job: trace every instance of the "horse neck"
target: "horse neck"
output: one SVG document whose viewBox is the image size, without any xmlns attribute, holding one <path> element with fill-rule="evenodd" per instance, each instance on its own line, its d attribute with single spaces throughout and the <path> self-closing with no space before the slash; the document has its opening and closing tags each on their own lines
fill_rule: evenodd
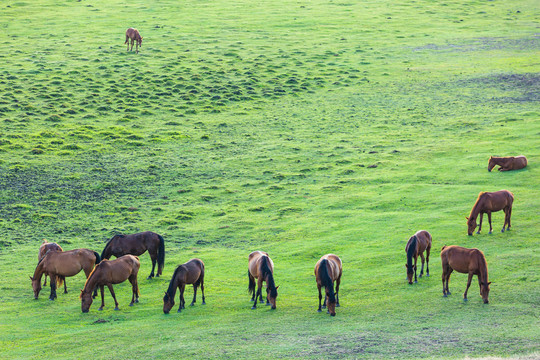
<svg viewBox="0 0 540 360">
<path fill-rule="evenodd" d="M 488 283 L 488 274 L 487 263 L 484 256 L 481 254 L 480 253 L 479 267 L 479 278 L 481 283 L 486 284 Z"/>
<path fill-rule="evenodd" d="M 484 200 L 483 201 L 484 195 L 486 193 L 481 193 L 478 197 L 476 202 L 473 207 L 469 216 L 469 220 L 471 220 L 476 219 L 481 210 Z"/>
<path fill-rule="evenodd" d="M 112 244 L 115 238 L 114 237 L 110 240 L 108 241 L 105 247 L 102 252 L 101 257 L 101 259 L 109 259 L 112 255 Z"/>
<path fill-rule="evenodd" d="M 179 285 L 182 284 L 184 275 L 184 270 L 180 265 L 175 271 L 171 280 L 168 287 L 167 292 L 171 299 L 173 299 L 176 293 L 176 291 Z"/>
<path fill-rule="evenodd" d="M 274 291 L 275 287 L 275 284 L 272 271 L 270 267 L 270 261 L 269 257 L 265 256 L 261 258 L 261 276 L 265 279 L 269 289 Z"/>
<path fill-rule="evenodd" d="M 43 257 L 42 259 L 38 264 L 36 267 L 33 278 L 36 279 L 40 281 L 42 276 L 44 273 L 45 272 L 43 264 Z"/>
<path fill-rule="evenodd" d="M 98 280 L 98 276 L 96 276 L 96 273 L 101 273 L 98 270 L 101 263 L 95 267 L 88 277 L 86 281 L 83 289 L 83 293 L 88 292 L 92 292 L 93 290 L 96 286 Z"/>
<path fill-rule="evenodd" d="M 418 242 L 418 240 L 415 235 L 409 246 L 407 253 L 407 264 L 408 266 L 412 266 L 413 260 L 413 258 L 417 250 Z"/>
</svg>

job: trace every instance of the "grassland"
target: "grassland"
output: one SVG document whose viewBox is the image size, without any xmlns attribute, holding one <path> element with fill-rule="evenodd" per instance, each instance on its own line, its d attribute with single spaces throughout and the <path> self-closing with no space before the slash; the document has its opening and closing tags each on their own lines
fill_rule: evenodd
<svg viewBox="0 0 540 360">
<path fill-rule="evenodd" d="M 539 7 L 536 1 L 322 1 L 169 1 L 66 1 L 6 1 L 0 4 L 0 319 L 0 354 L 3 359 L 144 358 L 423 358 L 512 357 L 537 358 L 540 354 L 539 215 L 540 209 L 540 70 Z M 68 279 L 69 292 L 53 302 L 46 300 L 47 291 L 34 301 L 28 276 L 33 274 L 41 239 L 58 242 L 65 249 L 85 247 L 100 251 L 112 234 L 151 230 L 164 235 L 167 250 L 164 277 L 148 281 L 149 256 L 141 256 L 141 303 L 129 309 L 130 292 L 126 283 L 115 287 L 122 311 L 114 312 L 109 294 L 104 312 L 81 313 L 78 294 L 84 283 L 83 274 Z M 442 299 L 439 250 L 446 243 L 479 248 L 485 252 L 492 282 L 489 305 L 483 305 L 474 281 L 466 304 L 461 299 L 467 275 L 453 274 L 450 284 L 453 296 Z M 175 266 L 197 256 L 206 262 L 207 306 L 197 305 L 180 314 L 162 314 L 162 297 Z M 467 237 L 465 219 L 480 191 L 511 190 L 515 196 L 511 231 L 501 234 L 503 214 L 493 214 L 495 232 Z M 261 248 L 274 259 L 279 295 L 276 312 L 263 307 L 251 312 L 247 287 L 247 253 Z M 319 257 L 329 251 L 340 255 L 345 265 L 337 317 L 316 313 L 317 297 L 312 268 Z M 419 228 L 429 230 L 434 238 L 429 277 L 410 287 L 405 281 L 405 242 Z M 526 154 L 530 165 L 524 170 L 506 173 L 486 172 L 488 156 Z M 144 38 L 140 54 L 127 52 L 123 44 L 126 27 L 138 27 Z"/>
</svg>

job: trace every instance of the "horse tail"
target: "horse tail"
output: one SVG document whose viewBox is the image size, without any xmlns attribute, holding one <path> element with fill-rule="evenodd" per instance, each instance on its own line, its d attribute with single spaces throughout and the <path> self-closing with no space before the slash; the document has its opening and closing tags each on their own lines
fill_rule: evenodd
<svg viewBox="0 0 540 360">
<path fill-rule="evenodd" d="M 99 254 L 100 253 L 98 253 L 95 251 L 93 251 L 94 254 L 96 258 L 95 263 L 95 265 L 99 264 L 101 262 L 101 258 Z"/>
<path fill-rule="evenodd" d="M 162 271 L 164 267 L 165 255 L 165 249 L 164 240 L 162 236 L 158 234 L 159 241 L 158 256 L 158 270 L 157 274 L 160 275 L 162 274 Z"/>
<path fill-rule="evenodd" d="M 333 282 L 328 272 L 328 268 L 329 264 L 327 259 L 323 259 L 320 263 L 319 265 L 319 269 L 318 273 L 322 286 L 324 286 L 328 292 L 328 300 L 333 303 L 336 302 L 334 290 Z"/>
<path fill-rule="evenodd" d="M 57 288 L 60 288 L 63 284 L 65 280 L 65 277 L 63 276 L 57 275 Z"/>
<path fill-rule="evenodd" d="M 263 279 L 266 278 L 267 285 L 269 290 L 270 290 L 270 295 L 273 297 L 277 296 L 277 291 L 274 280 L 272 271 L 269 264 L 270 260 L 268 256 L 262 256 L 261 259 L 261 276 Z"/>
<path fill-rule="evenodd" d="M 255 279 L 250 276 L 249 269 L 248 270 L 248 277 L 249 281 L 248 288 L 248 292 L 253 295 L 254 293 L 255 295 L 255 291 L 256 285 L 254 280 Z"/>
</svg>

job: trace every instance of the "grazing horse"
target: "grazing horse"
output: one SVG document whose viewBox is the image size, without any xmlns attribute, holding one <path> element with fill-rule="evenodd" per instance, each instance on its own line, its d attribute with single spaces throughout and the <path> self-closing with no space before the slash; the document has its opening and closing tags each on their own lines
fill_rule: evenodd
<svg viewBox="0 0 540 360">
<path fill-rule="evenodd" d="M 488 166 L 488 170 L 490 173 L 496 165 L 500 166 L 498 170 L 501 171 L 517 170 L 525 168 L 527 165 L 527 160 L 525 156 L 521 155 L 516 157 L 495 157 L 491 156 L 489 160 Z"/>
<path fill-rule="evenodd" d="M 508 225 L 506 230 L 510 230 L 511 224 L 511 218 L 512 206 L 514 198 L 513 194 L 509 191 L 505 190 L 494 192 L 481 192 L 476 201 L 467 220 L 468 228 L 468 235 L 472 235 L 477 225 L 476 219 L 480 213 L 480 222 L 478 232 L 479 235 L 482 227 L 483 214 L 487 212 L 490 228 L 489 234 L 493 233 L 492 232 L 491 213 L 503 210 L 505 214 L 505 219 L 501 232 L 505 232 L 505 226 Z"/>
<path fill-rule="evenodd" d="M 462 273 L 468 273 L 468 280 L 466 289 L 464 295 L 464 301 L 467 301 L 467 293 L 470 286 L 473 275 L 477 275 L 481 296 L 485 304 L 489 303 L 488 298 L 491 282 L 488 281 L 488 272 L 486 260 L 482 251 L 475 249 L 470 249 L 453 245 L 451 246 L 444 246 L 441 251 L 442 270 L 443 296 L 446 297 L 451 294 L 448 287 L 449 279 L 453 270 Z"/>
<path fill-rule="evenodd" d="M 191 302 L 190 306 L 195 305 L 196 299 L 197 288 L 200 284 L 202 295 L 202 304 L 205 305 L 204 284 L 204 269 L 205 269 L 203 261 L 199 259 L 192 259 L 187 262 L 177 267 L 172 277 L 167 290 L 163 299 L 164 304 L 163 311 L 166 315 L 174 305 L 174 299 L 177 287 L 180 290 L 179 297 L 180 304 L 177 312 L 180 312 L 185 307 L 184 292 L 186 284 L 193 284 L 194 293 L 192 302 Z"/>
<path fill-rule="evenodd" d="M 35 300 L 38 299 L 39 292 L 41 291 L 41 279 L 42 275 L 47 274 L 50 278 L 50 283 L 51 291 L 49 299 L 53 300 L 57 297 L 56 292 L 57 281 L 59 287 L 66 277 L 74 276 L 83 270 L 87 278 L 90 274 L 95 264 L 99 263 L 101 259 L 98 253 L 87 249 L 76 249 L 71 251 L 59 252 L 55 251 L 49 252 L 41 259 L 36 268 L 33 277 L 31 277 Z M 98 294 L 94 291 L 94 295 Z"/>
<path fill-rule="evenodd" d="M 104 300 L 104 285 L 108 287 L 115 302 L 115 310 L 119 310 L 117 300 L 112 285 L 121 283 L 128 279 L 132 286 L 132 300 L 129 306 L 139 302 L 139 291 L 137 281 L 137 276 L 140 265 L 139 259 L 135 256 L 131 255 L 125 255 L 113 260 L 104 260 L 98 265 L 97 265 L 88 278 L 80 295 L 82 312 L 87 313 L 93 301 L 91 294 L 93 289 L 100 288 L 102 302 L 99 310 L 101 311 L 105 305 Z"/>
<path fill-rule="evenodd" d="M 42 244 L 39 249 L 38 259 L 38 263 L 39 263 L 46 253 L 50 251 L 58 251 L 62 252 L 63 250 L 60 245 L 57 244 L 53 242 L 54 243 L 50 243 L 45 239 L 44 238 Z M 47 286 L 47 274 L 45 274 L 44 277 L 44 281 L 43 286 Z M 67 293 L 67 286 L 64 278 L 64 293 Z"/>
<path fill-rule="evenodd" d="M 314 269 L 319 295 L 319 303 L 318 312 L 321 312 L 321 302 L 322 298 L 321 287 L 325 287 L 326 296 L 322 307 L 328 306 L 327 312 L 332 316 L 336 316 L 335 307 L 340 307 L 339 300 L 339 289 L 342 273 L 342 264 L 341 259 L 336 255 L 329 254 L 322 256 L 316 264 Z M 334 282 L 336 282 L 336 289 L 334 293 Z"/>
<path fill-rule="evenodd" d="M 420 255 L 422 265 L 419 277 L 423 277 L 424 265 L 424 261 L 426 260 L 427 263 L 426 272 L 426 276 L 429 276 L 429 259 L 432 242 L 432 238 L 429 232 L 424 230 L 420 230 L 413 235 L 408 241 L 406 247 L 407 261 L 406 265 L 407 271 L 407 276 L 409 284 L 413 285 L 412 278 L 414 273 L 414 283 L 417 283 L 417 259 Z M 423 252 L 426 251 L 426 259 L 424 258 Z M 413 258 L 414 260 L 414 266 L 413 263 Z"/>
<path fill-rule="evenodd" d="M 249 282 L 248 289 L 252 296 L 251 301 L 254 302 L 252 309 L 256 309 L 257 299 L 260 298 L 260 302 L 264 303 L 262 295 L 262 284 L 264 280 L 267 285 L 267 298 L 266 305 L 271 305 L 271 309 L 276 309 L 276 299 L 278 295 L 277 290 L 280 287 L 275 285 L 273 274 L 274 266 L 273 262 L 266 252 L 256 251 L 249 254 L 248 261 L 248 272 Z M 257 279 L 257 289 L 255 292 L 255 279 Z"/>
<path fill-rule="evenodd" d="M 131 52 L 135 41 L 136 45 L 136 53 L 138 53 L 138 47 L 141 46 L 142 48 L 142 41 L 143 37 L 142 37 L 137 29 L 133 28 L 128 28 L 126 31 L 126 37 L 125 44 L 127 44 L 127 51 L 130 51 L 130 43 L 131 45 Z"/>
<path fill-rule="evenodd" d="M 158 266 L 157 277 L 161 276 L 164 265 L 165 253 L 164 240 L 162 236 L 153 232 L 143 232 L 129 235 L 115 235 L 108 241 L 101 255 L 101 259 L 110 259 L 111 256 L 120 257 L 127 254 L 138 256 L 142 255 L 147 249 L 152 261 L 152 269 L 148 279 L 154 278 L 154 272 L 157 259 Z"/>
</svg>

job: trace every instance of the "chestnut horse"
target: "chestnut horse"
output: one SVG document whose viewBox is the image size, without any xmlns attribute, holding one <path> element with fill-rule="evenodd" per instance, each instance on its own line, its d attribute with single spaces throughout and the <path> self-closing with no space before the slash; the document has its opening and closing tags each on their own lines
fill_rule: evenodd
<svg viewBox="0 0 540 360">
<path fill-rule="evenodd" d="M 426 272 L 426 276 L 429 276 L 429 259 L 432 242 L 432 238 L 429 232 L 424 230 L 420 230 L 413 235 L 408 241 L 406 247 L 407 261 L 406 265 L 407 271 L 407 276 L 409 284 L 413 285 L 412 278 L 414 273 L 414 283 L 417 283 L 417 259 L 420 255 L 422 265 L 419 277 L 423 277 L 424 265 L 425 259 L 427 263 Z M 424 257 L 424 251 L 426 251 L 426 260 Z M 413 264 L 413 258 L 414 260 L 414 267 Z"/>
<path fill-rule="evenodd" d="M 44 238 L 42 244 L 39 249 L 38 259 L 38 263 L 39 263 L 45 254 L 50 251 L 58 251 L 62 252 L 63 250 L 60 245 L 57 244 L 53 242 L 54 243 L 50 243 L 45 239 Z M 43 286 L 47 286 L 47 274 L 45 274 L 44 277 L 44 281 Z M 64 278 L 64 293 L 67 293 L 67 286 Z"/>
<path fill-rule="evenodd" d="M 181 312 L 185 307 L 184 292 L 186 284 L 193 284 L 194 293 L 192 302 L 191 302 L 190 306 L 195 305 L 196 299 L 197 287 L 200 286 L 202 294 L 202 304 L 205 305 L 204 284 L 204 269 L 205 269 L 203 261 L 199 259 L 192 259 L 187 262 L 177 267 L 172 277 L 167 290 L 163 299 L 164 304 L 163 309 L 164 314 L 168 314 L 174 305 L 174 299 L 177 287 L 179 290 L 179 307 L 177 312 Z"/>
<path fill-rule="evenodd" d="M 157 259 L 158 266 L 157 277 L 161 276 L 164 265 L 165 253 L 164 240 L 162 236 L 153 232 L 143 232 L 129 235 L 115 235 L 108 241 L 101 255 L 101 259 L 110 259 L 111 256 L 120 257 L 127 254 L 138 256 L 142 255 L 147 249 L 152 261 L 152 269 L 148 279 L 154 278 L 154 272 Z"/>
<path fill-rule="evenodd" d="M 91 294 L 93 289 L 100 288 L 102 302 L 99 310 L 101 311 L 105 305 L 104 300 L 104 285 L 108 287 L 115 302 L 115 310 L 119 310 L 117 300 L 112 285 L 121 283 L 128 279 L 132 286 L 132 300 L 129 306 L 139 302 L 139 291 L 137 281 L 137 276 L 140 265 L 139 259 L 135 256 L 131 255 L 125 255 L 113 260 L 104 260 L 96 266 L 88 278 L 80 295 L 82 312 L 87 313 L 93 301 Z"/>
<path fill-rule="evenodd" d="M 276 287 L 273 276 L 274 266 L 273 262 L 266 252 L 256 251 L 249 254 L 248 261 L 248 272 L 249 282 L 248 289 L 252 296 L 251 301 L 254 302 L 252 309 L 256 309 L 257 299 L 260 298 L 260 302 L 264 303 L 262 295 L 262 284 L 264 280 L 267 285 L 267 298 L 266 305 L 271 305 L 271 309 L 276 309 L 276 299 L 278 295 L 277 290 L 279 286 Z M 257 289 L 255 292 L 255 279 L 257 279 Z"/>
<path fill-rule="evenodd" d="M 321 302 L 322 298 L 321 287 L 325 287 L 326 296 L 322 307 L 328 307 L 327 312 L 332 316 L 336 316 L 335 307 L 340 307 L 339 300 L 339 289 L 342 273 L 342 264 L 341 259 L 336 255 L 328 254 L 321 257 L 319 261 L 316 263 L 314 271 L 316 279 L 319 296 L 319 303 L 318 312 L 321 312 Z M 334 293 L 334 282 L 336 282 L 336 289 Z"/>
<path fill-rule="evenodd" d="M 496 165 L 500 166 L 498 170 L 501 171 L 517 170 L 525 168 L 527 165 L 527 160 L 525 156 L 521 155 L 516 157 L 495 157 L 491 156 L 489 160 L 488 166 L 488 170 L 490 173 Z"/>
<path fill-rule="evenodd" d="M 477 225 L 476 219 L 480 213 L 480 222 L 478 232 L 479 235 L 482 227 L 483 214 L 487 212 L 490 228 L 489 234 L 493 233 L 492 232 L 491 213 L 503 210 L 505 214 L 505 219 L 501 232 L 505 232 L 505 227 L 507 224 L 507 230 L 510 230 L 511 224 L 511 218 L 512 206 L 514 198 L 513 194 L 509 191 L 505 190 L 494 192 L 481 192 L 476 201 L 467 220 L 468 228 L 468 235 L 472 235 Z"/>
<path fill-rule="evenodd" d="M 142 37 L 137 29 L 133 28 L 128 28 L 126 31 L 126 37 L 125 44 L 127 44 L 127 51 L 130 51 L 130 45 L 131 43 L 131 52 L 135 41 L 136 45 L 136 53 L 138 53 L 138 47 L 141 46 L 142 48 L 142 41 L 143 37 Z M 129 45 L 128 40 L 130 43 Z"/>
<path fill-rule="evenodd" d="M 41 279 L 42 275 L 47 274 L 50 278 L 50 283 L 51 291 L 49 299 L 53 300 L 57 297 L 56 293 L 57 281 L 59 286 L 64 281 L 65 277 L 69 277 L 74 276 L 83 270 L 87 278 L 90 274 L 95 264 L 99 263 L 101 259 L 98 253 L 87 249 L 76 249 L 71 251 L 59 252 L 55 251 L 49 252 L 41 259 L 36 268 L 33 277 L 31 277 L 34 294 L 36 300 L 41 290 Z"/>
<path fill-rule="evenodd" d="M 477 275 L 481 296 L 485 304 L 489 303 L 488 298 L 491 282 L 488 281 L 488 272 L 486 260 L 483 252 L 477 249 L 470 249 L 453 245 L 451 246 L 444 246 L 441 251 L 442 270 L 443 296 L 446 297 L 451 294 L 448 285 L 450 276 L 453 270 L 462 273 L 468 273 L 468 280 L 466 289 L 464 295 L 464 301 L 467 301 L 467 293 L 471 283 L 473 275 Z"/>
</svg>

